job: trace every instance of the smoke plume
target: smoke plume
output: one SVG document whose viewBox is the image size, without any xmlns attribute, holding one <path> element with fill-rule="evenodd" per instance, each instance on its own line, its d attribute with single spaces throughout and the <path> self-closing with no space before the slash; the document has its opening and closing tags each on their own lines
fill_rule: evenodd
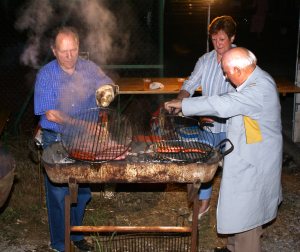
<svg viewBox="0 0 300 252">
<path fill-rule="evenodd" d="M 110 1 L 98 0 L 72 0 L 68 1 L 54 0 L 28 0 L 30 1 L 19 10 L 19 17 L 15 25 L 17 29 L 28 34 L 28 39 L 24 51 L 20 59 L 23 64 L 30 66 L 37 66 L 43 64 L 44 59 L 41 57 L 45 56 L 50 49 L 49 40 L 49 30 L 61 25 L 71 25 L 77 28 L 79 31 L 81 43 L 81 50 L 88 51 L 91 58 L 100 64 L 105 64 L 110 61 L 117 58 L 120 60 L 125 58 L 128 50 L 130 35 L 128 31 L 122 33 L 122 25 L 115 16 L 109 9 L 107 5 Z"/>
</svg>

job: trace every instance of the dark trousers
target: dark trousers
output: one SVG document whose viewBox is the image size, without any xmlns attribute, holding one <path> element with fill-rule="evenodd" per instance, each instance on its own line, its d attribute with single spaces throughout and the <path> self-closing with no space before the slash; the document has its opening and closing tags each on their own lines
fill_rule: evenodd
<svg viewBox="0 0 300 252">
<path fill-rule="evenodd" d="M 65 202 L 65 195 L 69 195 L 69 189 L 67 185 L 63 184 L 58 184 L 52 183 L 46 173 L 45 175 L 46 204 L 47 206 L 49 227 L 50 231 L 50 235 L 51 247 L 59 251 L 64 251 L 65 221 L 64 211 L 65 207 L 64 200 Z M 91 192 L 89 186 L 85 186 L 79 185 L 78 192 L 77 204 L 71 206 L 71 225 L 82 225 L 82 222 L 86 205 L 91 198 Z M 44 149 L 48 147 L 52 143 L 59 141 L 59 136 L 57 133 L 43 130 L 42 137 L 42 145 Z M 72 241 L 78 241 L 83 239 L 83 234 L 74 234 L 70 236 Z"/>
</svg>

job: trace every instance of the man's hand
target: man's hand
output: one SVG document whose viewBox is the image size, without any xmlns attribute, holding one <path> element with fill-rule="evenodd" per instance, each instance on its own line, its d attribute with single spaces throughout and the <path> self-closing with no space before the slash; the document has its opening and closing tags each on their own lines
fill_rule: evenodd
<svg viewBox="0 0 300 252">
<path fill-rule="evenodd" d="M 113 84 L 108 84 L 101 86 L 96 92 L 96 100 L 97 106 L 107 107 L 113 101 L 115 97 L 118 92 L 118 86 Z"/>
<path fill-rule="evenodd" d="M 62 124 L 66 122 L 67 121 L 69 117 L 61 111 L 57 110 L 48 110 L 48 112 L 47 110 L 45 114 L 47 119 L 47 120 L 58 123 L 58 124 Z"/>
<path fill-rule="evenodd" d="M 178 114 L 182 109 L 182 100 L 180 99 L 174 99 L 170 101 L 164 103 L 164 108 L 170 113 L 174 114 Z"/>
<path fill-rule="evenodd" d="M 181 91 L 180 89 L 179 95 L 178 93 L 177 99 L 181 99 L 182 101 L 183 98 L 187 98 L 190 97 L 190 93 L 187 91 L 182 89 Z"/>
<path fill-rule="evenodd" d="M 211 124 L 215 122 L 214 121 L 212 118 L 206 117 L 201 117 L 200 119 L 200 123 L 204 123 L 203 124 L 207 123 Z"/>
</svg>

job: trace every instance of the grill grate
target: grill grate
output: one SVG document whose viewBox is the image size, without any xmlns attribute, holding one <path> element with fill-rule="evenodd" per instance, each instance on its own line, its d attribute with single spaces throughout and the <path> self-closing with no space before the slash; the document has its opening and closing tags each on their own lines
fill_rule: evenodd
<svg viewBox="0 0 300 252">
<path fill-rule="evenodd" d="M 148 252 L 168 252 L 166 251 L 174 252 L 178 252 L 191 251 L 191 234 L 175 233 L 139 233 L 137 234 L 115 234 L 101 235 L 95 237 L 96 243 L 96 247 L 97 251 L 114 252 L 137 252 L 141 251 Z"/>
<path fill-rule="evenodd" d="M 132 141 L 132 132 L 130 123 L 124 115 L 121 115 L 114 110 L 99 108 L 95 108 L 85 111 L 83 111 L 73 116 L 70 122 L 64 126 L 62 136 L 62 141 L 65 148 L 69 155 L 69 157 L 76 160 L 92 162 L 101 162 L 124 159 Z"/>
<path fill-rule="evenodd" d="M 180 162 L 201 162 L 205 163 L 212 155 L 214 149 L 213 145 L 214 141 L 214 137 L 211 131 L 208 127 L 202 127 L 197 119 L 188 117 L 170 115 L 163 113 L 156 117 L 152 118 L 151 129 L 151 133 L 153 141 L 149 147 L 149 153 L 152 153 L 156 158 Z"/>
</svg>

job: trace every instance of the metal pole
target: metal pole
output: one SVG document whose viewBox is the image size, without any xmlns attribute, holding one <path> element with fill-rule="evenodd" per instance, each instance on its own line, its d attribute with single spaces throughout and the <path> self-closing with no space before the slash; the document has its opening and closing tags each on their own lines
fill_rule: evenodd
<svg viewBox="0 0 300 252">
<path fill-rule="evenodd" d="M 210 1 L 208 7 L 207 22 L 207 52 L 209 52 L 209 38 L 208 27 L 210 23 L 210 21 L 211 9 L 210 11 L 211 6 Z"/>
<path fill-rule="evenodd" d="M 163 55 L 164 57 L 164 45 L 163 47 L 164 41 L 164 10 L 165 2 L 164 0 L 162 1 L 158 1 L 160 2 L 159 9 L 159 69 L 160 67 L 159 74 L 161 78 L 164 74 L 163 70 L 164 70 L 163 66 L 164 62 Z"/>
<path fill-rule="evenodd" d="M 299 111 L 298 111 L 300 104 L 300 96 L 299 94 L 295 94 L 294 97 L 293 116 L 293 121 L 292 138 L 293 142 L 299 142 L 300 140 L 299 132 L 300 124 L 298 120 L 299 116 Z M 297 47 L 296 60 L 295 79 L 295 84 L 296 86 L 300 86 L 300 78 L 299 53 L 300 33 L 300 8 L 299 8 L 298 27 L 298 32 Z"/>
</svg>

